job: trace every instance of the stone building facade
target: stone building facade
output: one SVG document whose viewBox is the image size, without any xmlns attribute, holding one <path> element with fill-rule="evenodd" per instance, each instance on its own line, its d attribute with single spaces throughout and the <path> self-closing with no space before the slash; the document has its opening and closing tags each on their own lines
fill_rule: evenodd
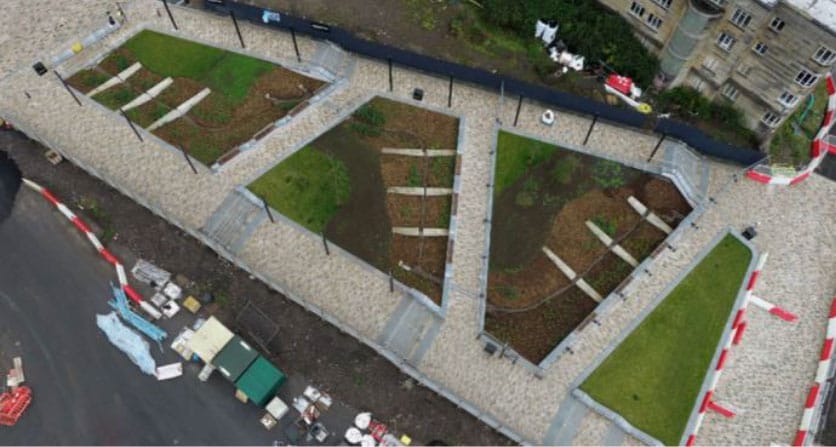
<svg viewBox="0 0 836 447">
<path fill-rule="evenodd" d="M 724 98 L 743 111 L 749 127 L 766 138 L 800 106 L 806 106 L 806 99 L 836 61 L 836 0 L 598 0 L 603 4 L 623 16 L 634 28 L 641 41 L 661 59 L 661 77 L 667 86 L 690 85 L 710 98 Z"/>
</svg>

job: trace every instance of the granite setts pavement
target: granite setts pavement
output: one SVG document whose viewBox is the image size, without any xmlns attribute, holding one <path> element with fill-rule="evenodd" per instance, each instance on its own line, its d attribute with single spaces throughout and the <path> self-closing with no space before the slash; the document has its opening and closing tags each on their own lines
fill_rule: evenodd
<svg viewBox="0 0 836 447">
<path fill-rule="evenodd" d="M 491 416 L 526 442 L 541 442 L 562 401 L 581 372 L 721 230 L 757 224 L 759 234 L 753 244 L 771 255 L 755 293 L 799 315 L 799 323 L 789 324 L 751 306 L 748 312 L 748 329 L 742 344 L 734 348 L 717 389 L 716 400 L 735 407 L 739 413 L 731 421 L 709 412 L 699 436 L 700 444 L 762 444 L 791 442 L 801 416 L 806 391 L 815 371 L 829 303 L 836 289 L 836 242 L 832 230 L 836 214 L 836 184 L 816 175 L 794 187 L 765 186 L 748 180 L 732 181 L 739 168 L 712 161 L 709 193 L 716 201 L 675 244 L 677 251 L 665 250 L 652 267 L 652 276 L 643 275 L 626 300 L 617 304 L 582 333 L 574 354 L 562 356 L 539 378 L 509 360 L 486 356 L 476 336 L 479 329 L 479 278 L 484 244 L 491 143 L 497 119 L 507 126 L 513 122 L 517 98 L 455 82 L 452 111 L 465 117 L 457 239 L 453 258 L 454 274 L 448 307 L 437 336 L 414 369 Z M 6 9 L 15 13 L 0 16 L 0 115 L 177 225 L 197 233 L 232 190 L 248 183 L 264 171 L 326 130 L 375 92 L 389 94 L 387 65 L 359 57 L 343 82 L 323 99 L 217 172 L 192 173 L 180 154 L 164 148 L 153 137 L 139 143 L 122 118 L 85 98 L 80 109 L 51 73 L 39 78 L 30 67 L 35 60 L 47 60 L 105 23 L 107 10 L 114 12 L 112 3 L 96 0 L 66 2 L 7 0 Z M 403 296 L 389 291 L 387 279 L 339 252 L 326 257 L 318 240 L 279 220 L 275 225 L 263 220 L 239 250 L 236 259 L 281 285 L 296 299 L 318 307 L 369 340 L 377 340 Z M 232 49 L 240 47 L 229 20 L 193 9 L 172 8 L 180 31 L 173 31 L 159 1 L 135 0 L 122 4 L 129 20 L 119 31 L 57 67 L 62 74 L 69 75 L 142 28 L 158 29 Z M 587 146 L 617 159 L 644 164 L 659 137 L 598 121 Z M 582 145 L 590 119 L 558 111 L 556 125 L 546 128 L 537 121 L 545 106 L 524 100 L 517 128 L 555 142 Z M 296 63 L 289 35 L 241 23 L 248 53 L 292 66 Z M 396 67 L 394 95 L 409 103 L 413 87 L 425 89 L 424 104 L 446 108 L 448 80 Z M 609 429 L 607 421 L 590 411 L 579 427 L 574 444 L 603 443 Z M 311 58 L 323 43 L 299 37 L 302 59 Z M 635 444 L 637 440 L 625 437 L 624 444 Z"/>
</svg>

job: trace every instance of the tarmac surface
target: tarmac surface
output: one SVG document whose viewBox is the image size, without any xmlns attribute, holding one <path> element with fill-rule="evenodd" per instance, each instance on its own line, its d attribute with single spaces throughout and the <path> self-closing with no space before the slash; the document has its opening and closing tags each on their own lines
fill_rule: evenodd
<svg viewBox="0 0 836 447">
<path fill-rule="evenodd" d="M 18 194 L 10 217 L 0 224 L 0 370 L 5 374 L 15 356 L 22 355 L 27 385 L 33 389 L 33 403 L 15 427 L 0 427 L 0 444 L 9 445 L 68 444 L 158 445 L 214 445 L 218 444 L 265 445 L 288 441 L 283 430 L 265 431 L 258 421 L 263 411 L 252 404 L 244 405 L 234 399 L 232 386 L 215 373 L 206 384 L 196 380 L 199 364 L 185 364 L 184 377 L 164 382 L 143 374 L 125 355 L 110 344 L 95 323 L 95 314 L 109 312 L 110 282 L 115 278 L 111 266 L 98 257 L 85 239 L 35 192 L 23 187 Z M 290 381 L 282 390 L 284 394 L 299 393 L 306 382 L 292 376 Z M 151 352 L 159 364 L 171 361 L 173 353 L 165 346 L 165 357 L 152 343 Z M 331 411 L 344 419 L 353 415 L 352 410 L 339 405 Z M 288 426 L 294 418 L 292 414 L 282 421 Z M 332 441 L 338 441 L 343 433 L 337 432 Z M 282 396 L 289 405 L 290 396 Z"/>
</svg>

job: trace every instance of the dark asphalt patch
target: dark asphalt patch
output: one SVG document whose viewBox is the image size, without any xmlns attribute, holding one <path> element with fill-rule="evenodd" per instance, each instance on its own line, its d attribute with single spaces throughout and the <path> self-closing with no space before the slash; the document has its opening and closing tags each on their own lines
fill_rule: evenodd
<svg viewBox="0 0 836 447">
<path fill-rule="evenodd" d="M 18 191 L 21 183 L 21 173 L 14 161 L 10 158 L 6 152 L 0 150 L 0 222 L 4 221 L 10 214 Z"/>
</svg>

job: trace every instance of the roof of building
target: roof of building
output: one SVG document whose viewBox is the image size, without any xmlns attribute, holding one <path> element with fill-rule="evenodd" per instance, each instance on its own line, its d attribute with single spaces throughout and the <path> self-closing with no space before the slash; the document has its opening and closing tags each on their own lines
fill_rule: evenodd
<svg viewBox="0 0 836 447">
<path fill-rule="evenodd" d="M 807 14 L 813 19 L 827 28 L 832 32 L 836 32 L 836 0 L 784 0 L 787 4 Z"/>
<path fill-rule="evenodd" d="M 211 363 L 215 357 L 228 342 L 232 339 L 234 334 L 214 317 L 209 317 L 200 327 L 187 341 L 186 346 L 191 350 L 202 360 L 207 363 Z"/>
<path fill-rule="evenodd" d="M 238 336 L 234 336 L 214 358 L 213 363 L 228 381 L 235 382 L 242 374 L 258 357 L 258 353 L 242 339 Z"/>
<path fill-rule="evenodd" d="M 239 378 L 236 382 L 236 387 L 257 405 L 262 406 L 266 405 L 275 394 L 279 387 L 285 382 L 286 378 L 283 372 L 262 356 L 259 356 Z"/>
</svg>

